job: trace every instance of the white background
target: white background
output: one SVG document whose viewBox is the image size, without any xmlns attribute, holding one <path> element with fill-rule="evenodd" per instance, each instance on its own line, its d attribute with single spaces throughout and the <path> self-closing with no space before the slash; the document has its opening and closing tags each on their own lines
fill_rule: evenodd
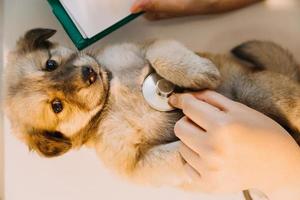
<svg viewBox="0 0 300 200">
<path fill-rule="evenodd" d="M 3 149 L 4 151 L 3 144 L 3 128 L 2 130 L 3 124 L 3 116 L 0 112 L 0 200 L 2 199 L 3 193 L 3 182 L 4 184 L 3 176 L 4 170 L 3 172 L 4 162 L 4 154 Z M 2 46 L 3 40 L 3 4 L 3 0 L 0 0 L 0 39 L 0 74 L 2 74 L 3 56 L 3 44 Z M 0 105 L 2 108 L 1 99 L 2 92 L 0 90 Z M 0 83 L 2 83 L 2 76 L 0 76 Z"/>
<path fill-rule="evenodd" d="M 166 199 L 179 200 L 236 200 L 240 199 L 240 194 L 220 197 L 186 193 L 174 189 L 164 188 L 147 188 L 131 185 L 117 178 L 109 170 L 104 169 L 92 150 L 84 149 L 70 153 L 60 158 L 47 160 L 29 153 L 27 147 L 15 139 L 10 132 L 7 121 L 4 126 L 5 146 L 5 200 L 101 200 L 110 200 L 125 199 L 136 200 L 140 199 L 147 200 L 153 199 L 160 200 Z M 250 39 L 265 39 L 277 42 L 290 49 L 299 62 L 300 58 L 300 0 L 269 0 L 263 3 L 241 10 L 223 15 L 207 17 L 193 17 L 157 22 L 149 22 L 141 18 L 120 29 L 96 44 L 91 48 L 99 48 L 108 43 L 114 43 L 122 41 L 139 41 L 149 38 L 173 38 L 181 41 L 193 50 L 201 50 L 217 52 L 227 52 L 237 44 Z M 4 54 L 13 47 L 17 38 L 27 30 L 34 27 L 41 27 L 56 28 L 58 32 L 54 39 L 74 49 L 74 47 L 52 14 L 45 0 L 4 0 L 5 4 L 4 20 Z"/>
</svg>

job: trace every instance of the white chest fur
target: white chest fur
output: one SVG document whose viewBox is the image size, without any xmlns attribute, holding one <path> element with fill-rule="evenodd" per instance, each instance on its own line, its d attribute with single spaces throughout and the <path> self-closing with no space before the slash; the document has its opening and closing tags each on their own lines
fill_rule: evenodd
<svg viewBox="0 0 300 200">
<path fill-rule="evenodd" d="M 137 46 L 130 44 L 125 44 L 106 48 L 98 57 L 100 63 L 105 67 L 112 72 L 113 78 L 110 85 L 110 93 L 108 103 L 108 110 L 106 116 L 101 122 L 98 132 L 99 137 L 96 143 L 96 147 L 98 154 L 104 162 L 104 163 L 122 174 L 128 174 L 144 151 L 152 146 L 166 142 L 176 140 L 173 131 L 174 124 L 180 115 L 176 112 L 160 112 L 153 109 L 149 105 L 145 100 L 142 94 L 142 82 L 149 73 L 149 66 L 148 68 L 142 52 Z"/>
</svg>

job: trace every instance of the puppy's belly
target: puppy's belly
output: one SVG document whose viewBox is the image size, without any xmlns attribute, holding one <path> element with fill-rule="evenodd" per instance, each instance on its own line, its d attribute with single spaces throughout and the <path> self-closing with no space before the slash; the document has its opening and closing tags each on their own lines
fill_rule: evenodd
<svg viewBox="0 0 300 200">
<path fill-rule="evenodd" d="M 155 146 L 172 142 L 177 140 L 173 130 L 175 123 L 179 120 L 182 115 L 179 111 L 167 112 L 160 112 L 153 109 L 146 103 L 139 87 L 128 87 L 128 85 L 123 84 L 117 79 L 111 80 L 111 86 L 110 95 L 108 103 L 109 110 L 99 126 L 99 136 L 96 145 L 97 152 L 105 164 L 105 165 L 126 176 L 130 174 L 136 164 L 145 152 Z"/>
<path fill-rule="evenodd" d="M 118 121 L 118 125 L 122 124 L 126 124 L 128 128 L 132 129 L 133 132 L 143 132 L 144 135 L 139 136 L 147 140 L 147 144 L 152 140 L 165 142 L 166 141 L 174 140 L 175 137 L 173 129 L 176 122 L 182 115 L 180 111 L 167 112 L 163 112 L 157 111 L 150 107 L 142 95 L 141 84 L 136 84 L 135 87 L 131 87 L 122 83 L 116 79 L 111 82 L 111 92 L 109 102 L 111 109 L 109 113 L 112 117 Z"/>
</svg>

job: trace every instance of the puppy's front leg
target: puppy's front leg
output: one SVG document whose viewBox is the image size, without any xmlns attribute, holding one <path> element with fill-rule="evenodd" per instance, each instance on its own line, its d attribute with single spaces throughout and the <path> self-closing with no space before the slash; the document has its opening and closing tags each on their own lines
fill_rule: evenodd
<svg viewBox="0 0 300 200">
<path fill-rule="evenodd" d="M 181 87 L 191 89 L 197 90 L 204 89 L 215 89 L 219 85 L 220 81 L 220 75 L 219 71 L 215 65 L 211 61 L 206 58 L 201 57 L 197 55 L 192 51 L 188 49 L 181 44 L 175 41 L 169 40 L 160 40 L 150 44 L 146 49 L 145 54 L 146 59 L 147 59 L 158 74 L 169 81 Z"/>
<path fill-rule="evenodd" d="M 140 159 L 137 163 L 132 173 L 132 177 L 135 182 L 143 184 L 149 184 L 159 186 L 174 186 L 178 187 L 185 188 L 189 187 L 190 183 L 190 179 L 184 171 L 183 167 L 185 162 L 181 157 L 179 153 L 179 149 L 180 143 L 178 142 L 171 143 L 165 144 L 155 146 L 148 150 Z"/>
</svg>

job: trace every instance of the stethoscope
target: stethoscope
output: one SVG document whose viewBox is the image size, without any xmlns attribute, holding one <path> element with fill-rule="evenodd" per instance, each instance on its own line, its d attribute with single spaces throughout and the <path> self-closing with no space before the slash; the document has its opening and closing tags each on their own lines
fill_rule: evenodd
<svg viewBox="0 0 300 200">
<path fill-rule="evenodd" d="M 154 72 L 147 76 L 143 83 L 142 88 L 142 92 L 145 99 L 148 104 L 154 109 L 158 111 L 165 112 L 171 111 L 177 109 L 173 107 L 168 103 L 168 101 L 170 96 L 174 93 L 176 86 L 172 83 L 161 77 L 156 73 Z M 249 190 L 244 190 L 243 193 L 246 200 L 252 200 L 252 198 L 249 192 Z"/>
<path fill-rule="evenodd" d="M 171 111 L 177 109 L 173 107 L 167 102 L 169 101 L 169 97 L 174 93 L 176 87 L 174 84 L 167 80 L 159 76 L 157 73 L 154 72 L 147 76 L 142 85 L 142 91 L 144 98 L 149 105 L 154 109 L 158 111 L 165 112 Z"/>
</svg>

